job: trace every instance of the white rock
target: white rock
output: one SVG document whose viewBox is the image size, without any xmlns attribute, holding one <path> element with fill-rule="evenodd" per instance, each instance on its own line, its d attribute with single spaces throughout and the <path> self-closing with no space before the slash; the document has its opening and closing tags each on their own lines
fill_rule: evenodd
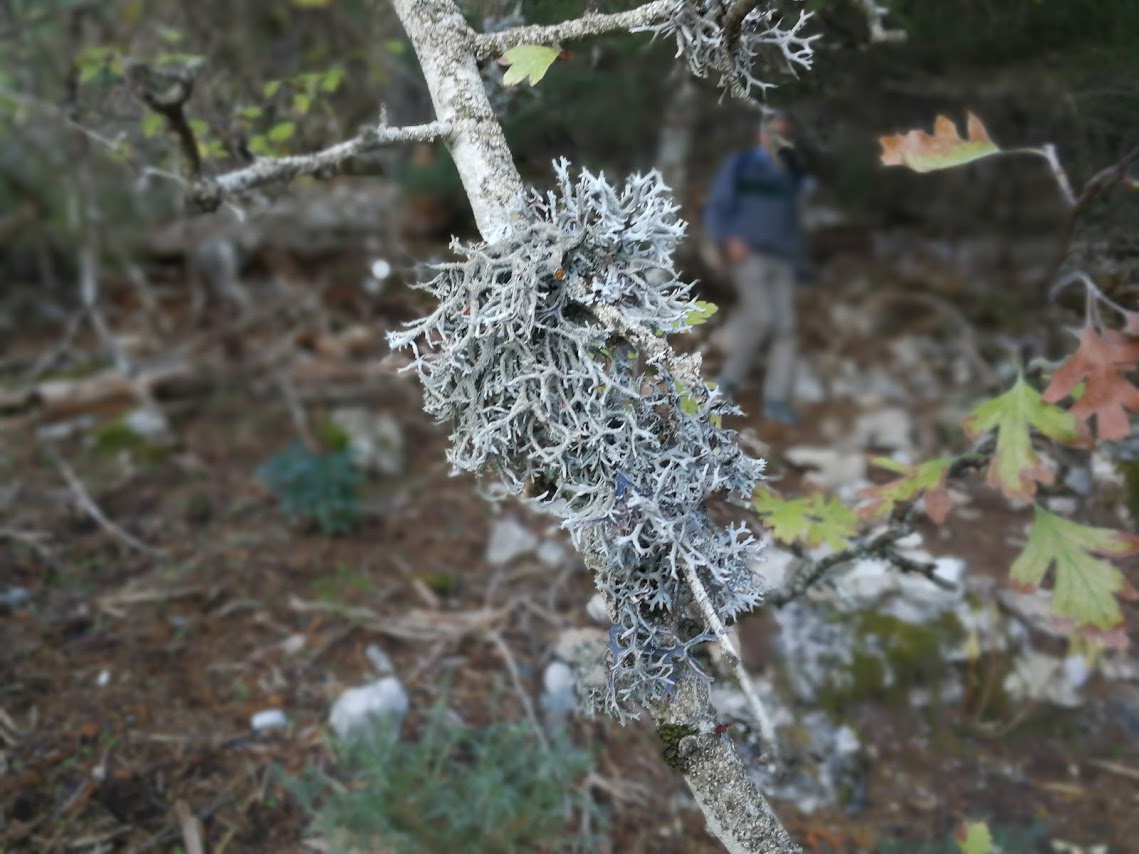
<svg viewBox="0 0 1139 854">
<path fill-rule="evenodd" d="M 535 556 L 540 563 L 550 569 L 558 569 L 567 565 L 569 558 L 568 552 L 560 541 L 547 539 L 541 542 L 535 551 Z"/>
<path fill-rule="evenodd" d="M 251 728 L 256 731 L 265 731 L 270 729 L 286 727 L 288 722 L 286 716 L 282 710 L 278 709 L 268 709 L 256 713 L 252 715 L 250 720 Z"/>
<path fill-rule="evenodd" d="M 1055 657 L 1032 650 L 1027 650 L 1013 662 L 1013 668 L 1004 680 L 1003 687 L 1014 701 L 1040 701 L 1067 708 L 1079 707 L 1085 702 L 1080 690 L 1087 680 L 1090 670 L 1082 656 Z"/>
<path fill-rule="evenodd" d="M 490 535 L 486 551 L 485 559 L 491 566 L 502 567 L 521 557 L 534 551 L 539 542 L 538 537 L 528 528 L 512 517 L 506 517 L 497 521 Z"/>
<path fill-rule="evenodd" d="M 587 614 L 598 624 L 608 626 L 611 622 L 609 614 L 607 610 L 604 598 L 601 593 L 595 593 L 586 605 Z"/>
<path fill-rule="evenodd" d="M 335 410 L 331 415 L 331 421 L 347 435 L 349 452 L 355 464 L 363 470 L 390 476 L 399 475 L 405 467 L 404 436 L 398 420 L 390 413 L 373 411 L 365 408 L 347 407 Z"/>
<path fill-rule="evenodd" d="M 854 423 L 852 440 L 859 448 L 879 448 L 894 451 L 911 449 L 913 444 L 914 423 L 909 413 L 900 407 L 889 407 L 860 415 Z"/>
<path fill-rule="evenodd" d="M 143 407 L 132 411 L 123 418 L 122 425 L 139 437 L 154 443 L 160 443 L 170 440 L 170 425 L 163 412 L 155 408 Z"/>
<path fill-rule="evenodd" d="M 1063 639 L 1069 634 L 1060 627 L 1052 613 L 1052 591 L 1040 588 L 1027 593 L 1005 588 L 996 591 L 997 601 L 1027 626 L 1048 636 Z"/>
<path fill-rule="evenodd" d="M 365 654 L 375 671 L 377 675 L 381 677 L 394 675 L 395 671 L 394 665 L 389 655 L 375 644 L 369 644 L 365 650 Z"/>
<path fill-rule="evenodd" d="M 823 402 L 826 398 L 826 393 L 823 383 L 815 373 L 805 364 L 801 364 L 796 374 L 792 395 L 793 399 L 802 403 L 811 404 Z"/>
<path fill-rule="evenodd" d="M 1053 496 L 1046 499 L 1046 505 L 1050 511 L 1062 516 L 1070 516 L 1074 514 L 1078 508 L 1078 502 L 1074 497 L 1068 496 Z"/>
<path fill-rule="evenodd" d="M 111 671 L 108 669 L 104 669 L 100 671 L 96 680 L 96 685 L 99 687 L 105 687 L 111 682 Z"/>
<path fill-rule="evenodd" d="M 753 571 L 763 579 L 765 586 L 769 589 L 778 589 L 784 587 L 789 581 L 790 569 L 797 559 L 792 553 L 775 546 L 767 546 L 761 553 L 759 559 L 752 566 Z"/>
<path fill-rule="evenodd" d="M 393 720 L 394 730 L 398 732 L 409 706 L 409 698 L 398 678 L 389 676 L 368 684 L 348 689 L 337 699 L 330 713 L 329 723 L 340 738 L 345 738 L 352 734 L 373 726 L 385 718 Z"/>
<path fill-rule="evenodd" d="M 877 559 L 864 558 L 858 560 L 845 572 L 835 577 L 835 585 L 840 597 L 848 599 L 855 606 L 862 607 L 875 603 L 884 596 L 895 591 L 898 586 L 898 573 L 885 562 Z"/>
<path fill-rule="evenodd" d="M 566 719 L 578 706 L 573 669 L 563 661 L 555 660 L 548 665 L 543 675 L 543 692 L 540 703 L 549 725 L 556 727 L 564 725 Z"/>
<path fill-rule="evenodd" d="M 813 469 L 804 478 L 824 489 L 830 489 L 859 480 L 864 478 L 866 471 L 866 459 L 860 452 L 843 450 L 838 448 L 809 446 L 802 445 L 791 447 L 783 455 L 790 463 L 799 467 Z"/>
<path fill-rule="evenodd" d="M 1090 456 L 1091 473 L 1094 480 L 1099 484 L 1119 487 L 1124 484 L 1124 479 L 1117 466 L 1115 461 L 1099 452 L 1095 452 Z"/>
</svg>

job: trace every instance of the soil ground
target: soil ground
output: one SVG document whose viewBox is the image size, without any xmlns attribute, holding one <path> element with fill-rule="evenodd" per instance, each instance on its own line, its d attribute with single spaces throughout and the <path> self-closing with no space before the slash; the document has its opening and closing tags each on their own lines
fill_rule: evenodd
<svg viewBox="0 0 1139 854">
<path fill-rule="evenodd" d="M 467 722 L 484 722 L 495 686 L 509 687 L 503 655 L 485 630 L 493 627 L 505 640 L 528 691 L 536 695 L 552 643 L 565 627 L 590 624 L 583 608 L 594 590 L 584 569 L 538 572 L 526 563 L 495 572 L 482 560 L 489 531 L 497 510 L 477 495 L 472 478 L 448 476 L 445 433 L 419 411 L 416 393 L 391 405 L 408 439 L 406 474 L 368 487 L 366 517 L 350 536 L 328 537 L 290 525 L 253 473 L 267 457 L 290 443 L 294 430 L 284 400 L 235 371 L 175 416 L 179 447 L 167 455 L 126 465 L 72 437 L 58 448 L 108 519 L 162 554 L 127 547 L 75 506 L 72 492 L 24 424 L 4 427 L 1 481 L 17 490 L 6 511 L 6 527 L 47 533 L 46 549 L 0 540 L 0 589 L 23 587 L 30 602 L 0 611 L 0 844 L 3 851 L 173 851 L 183 844 L 180 809 L 199 817 L 209 852 L 302 852 L 309 818 L 283 790 L 278 773 L 315 765 L 335 774 L 325 722 L 339 692 L 373 678 L 365 648 L 376 643 L 389 653 L 412 699 L 409 734 L 437 697 L 445 670 L 455 678 L 448 700 Z M 1047 821 L 1050 838 L 1139 852 L 1139 745 L 1094 694 L 1087 707 L 1074 712 L 980 708 L 977 700 L 921 712 L 882 700 L 848 711 L 868 747 L 866 798 L 861 809 L 799 814 L 793 804 L 775 803 L 777 811 L 808 851 L 868 851 L 892 840 L 915 852 L 920 841 L 944 840 L 966 816 L 1017 827 Z M 577 725 L 577 738 L 599 748 L 599 774 L 621 785 L 626 797 L 598 794 L 613 807 L 613 851 L 691 854 L 719 851 L 696 811 L 684 805 L 684 781 L 664 765 L 652 726 L 600 720 Z M 1005 539 L 1025 515 L 981 495 L 982 520 L 951 519 L 948 537 L 929 535 L 975 570 L 1001 578 L 1014 551 Z M 440 627 L 487 608 L 498 611 L 484 626 L 403 640 L 384 630 L 417 609 L 432 612 Z M 806 407 L 804 425 L 791 431 L 746 419 L 776 452 L 792 443 L 823 441 L 815 426 L 841 406 Z M 285 710 L 288 728 L 255 734 L 249 716 L 270 707 Z M 30 329 L 20 344 L 29 353 L 51 346 L 57 331 Z M 380 310 L 389 325 L 412 310 L 404 305 Z M 523 717 L 512 690 L 505 690 L 506 711 Z"/>
</svg>

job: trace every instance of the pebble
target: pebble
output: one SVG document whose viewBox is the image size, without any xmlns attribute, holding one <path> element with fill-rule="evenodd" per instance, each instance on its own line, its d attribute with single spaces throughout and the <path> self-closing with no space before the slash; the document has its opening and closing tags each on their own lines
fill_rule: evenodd
<svg viewBox="0 0 1139 854">
<path fill-rule="evenodd" d="M 261 732 L 277 728 L 283 728 L 287 726 L 287 718 L 283 711 L 279 709 L 268 709 L 256 713 L 251 716 L 250 723 L 253 730 Z"/>
<path fill-rule="evenodd" d="M 392 675 L 368 684 L 348 689 L 337 700 L 330 711 L 329 723 L 339 738 L 346 738 L 376 724 L 385 718 L 394 720 L 394 729 L 398 733 L 409 706 L 409 698 L 400 681 Z"/>
</svg>

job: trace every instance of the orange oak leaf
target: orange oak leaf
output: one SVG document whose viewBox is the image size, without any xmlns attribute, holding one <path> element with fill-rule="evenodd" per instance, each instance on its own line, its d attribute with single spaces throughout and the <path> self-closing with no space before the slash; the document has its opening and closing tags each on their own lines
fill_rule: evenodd
<svg viewBox="0 0 1139 854">
<path fill-rule="evenodd" d="M 1135 370 L 1139 361 L 1139 338 L 1110 330 L 1102 335 L 1090 322 L 1081 330 L 1079 347 L 1056 371 L 1043 396 L 1045 402 L 1056 403 L 1070 393 L 1082 382 L 1086 384 L 1080 398 L 1071 408 L 1071 413 L 1085 423 L 1094 415 L 1099 438 L 1107 440 L 1120 440 L 1130 435 L 1131 429 L 1127 411 L 1139 412 L 1139 390 L 1125 377 L 1125 372 Z"/>
<path fill-rule="evenodd" d="M 971 111 L 967 116 L 967 137 L 962 139 L 954 122 L 947 117 L 939 115 L 935 122 L 933 136 L 921 130 L 912 130 L 907 133 L 879 137 L 882 148 L 881 163 L 887 166 L 906 166 L 915 171 L 921 173 L 954 167 L 984 157 L 1000 153 L 1000 149 L 991 139 L 981 121 Z"/>
</svg>

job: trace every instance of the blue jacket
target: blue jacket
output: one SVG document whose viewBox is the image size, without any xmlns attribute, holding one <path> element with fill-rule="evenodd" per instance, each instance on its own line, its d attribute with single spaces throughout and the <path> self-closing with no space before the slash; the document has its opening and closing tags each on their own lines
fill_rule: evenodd
<svg viewBox="0 0 1139 854">
<path fill-rule="evenodd" d="M 756 147 L 730 156 L 722 166 L 710 192 L 704 211 L 704 228 L 719 246 L 730 237 L 738 237 L 746 241 L 753 250 L 784 258 L 800 264 L 802 256 L 802 238 L 799 217 L 799 196 L 805 177 L 789 150 L 779 152 L 779 163 L 764 149 Z"/>
</svg>

